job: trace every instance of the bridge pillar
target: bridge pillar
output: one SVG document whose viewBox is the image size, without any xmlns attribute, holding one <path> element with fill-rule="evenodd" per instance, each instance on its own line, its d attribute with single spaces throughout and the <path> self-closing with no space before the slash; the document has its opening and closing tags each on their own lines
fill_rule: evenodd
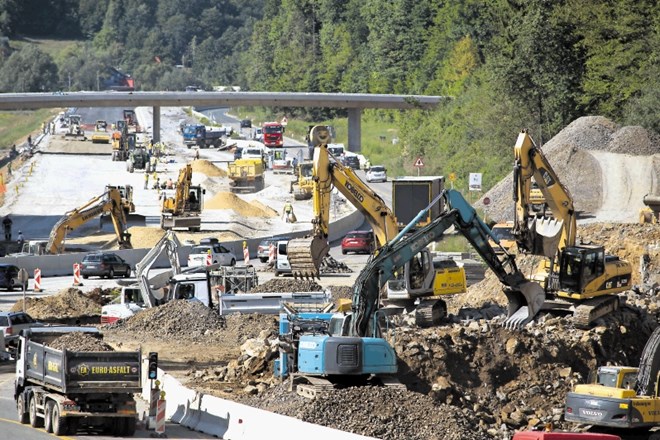
<svg viewBox="0 0 660 440">
<path fill-rule="evenodd" d="M 357 108 L 348 108 L 348 150 L 352 152 L 359 153 L 361 150 L 361 109 Z"/>
<path fill-rule="evenodd" d="M 153 118 L 152 125 L 153 132 L 152 137 L 154 143 L 160 142 L 161 136 L 161 132 L 160 134 L 161 129 L 160 118 L 160 106 L 153 106 L 153 110 L 152 115 Z"/>
</svg>

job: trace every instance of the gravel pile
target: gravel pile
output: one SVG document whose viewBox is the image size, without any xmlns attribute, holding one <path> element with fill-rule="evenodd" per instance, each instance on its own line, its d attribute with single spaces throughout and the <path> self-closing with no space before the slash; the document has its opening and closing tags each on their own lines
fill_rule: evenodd
<svg viewBox="0 0 660 440">
<path fill-rule="evenodd" d="M 376 387 L 354 387 L 330 391 L 321 398 L 309 400 L 288 391 L 285 384 L 267 391 L 268 397 L 257 399 L 253 398 L 243 399 L 244 403 L 313 423 L 361 435 L 390 440 L 481 440 L 489 437 L 485 429 L 485 425 L 474 411 L 440 403 L 420 393 Z"/>
<path fill-rule="evenodd" d="M 281 278 L 277 279 L 271 279 L 253 288 L 249 293 L 272 293 L 295 292 L 308 292 L 323 291 L 322 286 L 312 280 L 297 280 L 293 278 Z"/>
<path fill-rule="evenodd" d="M 600 164 L 588 151 L 600 151 L 638 156 L 650 156 L 660 153 L 660 135 L 638 126 L 619 127 L 609 119 L 599 116 L 581 117 L 571 123 L 542 147 L 544 153 L 561 181 L 569 190 L 573 198 L 576 209 L 583 212 L 595 212 L 601 207 L 603 192 Z M 491 202 L 486 208 L 481 201 L 474 203 L 475 207 L 484 209 L 489 217 L 498 221 L 512 220 L 514 216 L 514 205 L 512 201 L 513 177 L 509 174 L 483 196 L 490 198 Z M 511 145 L 511 156 L 513 164 L 513 145 Z"/>
<path fill-rule="evenodd" d="M 80 332 L 71 332 L 58 337 L 47 345 L 55 349 L 61 350 L 65 349 L 71 351 L 93 352 L 96 351 L 114 351 L 113 348 L 105 343 L 98 337 Z"/>
<path fill-rule="evenodd" d="M 100 316 L 101 312 L 101 305 L 102 301 L 98 300 L 98 295 L 94 294 L 94 300 L 76 288 L 67 288 L 54 295 L 42 298 L 26 298 L 26 312 L 34 318 L 41 320 L 81 317 L 86 316 Z M 23 310 L 23 302 L 22 299 L 13 304 L 11 311 L 19 311 Z"/>
<path fill-rule="evenodd" d="M 344 263 L 337 260 L 328 254 L 323 260 L 319 268 L 319 272 L 322 274 L 335 273 L 351 273 L 354 271 Z"/>
<path fill-rule="evenodd" d="M 197 301 L 179 300 L 173 300 L 163 305 L 147 309 L 129 318 L 107 326 L 112 329 L 128 332 L 140 337 L 168 338 L 175 337 L 179 339 L 193 339 L 206 335 L 219 329 L 225 325 L 225 320 L 214 310 Z"/>
</svg>

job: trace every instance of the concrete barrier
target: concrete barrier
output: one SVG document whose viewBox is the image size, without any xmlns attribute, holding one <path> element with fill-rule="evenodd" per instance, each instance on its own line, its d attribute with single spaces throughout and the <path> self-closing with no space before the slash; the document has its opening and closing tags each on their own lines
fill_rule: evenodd
<svg viewBox="0 0 660 440">
<path fill-rule="evenodd" d="M 88 251 L 79 253 L 70 253 L 55 255 L 27 256 L 17 257 L 0 257 L 0 263 L 11 264 L 26 269 L 31 275 L 37 267 L 41 270 L 42 277 L 71 275 L 73 263 L 80 263 Z M 330 242 L 336 240 L 344 236 L 347 232 L 360 226 L 365 219 L 359 211 L 355 211 L 350 214 L 332 223 L 329 235 Z M 257 247 L 263 238 L 252 238 L 244 240 L 240 239 L 222 243 L 235 254 L 238 262 L 242 261 L 243 241 L 247 241 L 250 258 L 256 258 Z M 143 258 L 150 249 L 111 250 L 115 253 L 124 259 L 133 267 Z M 179 257 L 181 264 L 185 265 L 192 248 L 191 246 L 181 246 L 179 250 Z M 152 268 L 164 268 L 169 267 L 169 260 L 166 255 L 162 254 L 158 258 Z M 288 235 L 295 238 L 307 236 L 311 231 L 299 231 Z"/>
<path fill-rule="evenodd" d="M 180 424 L 196 431 L 230 440 L 261 440 L 265 438 L 287 438 L 287 440 L 308 440 L 312 438 L 330 438 L 340 440 L 372 439 L 373 438 L 358 435 L 302 421 L 291 417 L 281 415 L 216 397 L 197 393 L 181 385 L 179 381 L 159 370 L 163 389 L 166 393 L 167 407 L 166 417 L 173 422 Z"/>
</svg>

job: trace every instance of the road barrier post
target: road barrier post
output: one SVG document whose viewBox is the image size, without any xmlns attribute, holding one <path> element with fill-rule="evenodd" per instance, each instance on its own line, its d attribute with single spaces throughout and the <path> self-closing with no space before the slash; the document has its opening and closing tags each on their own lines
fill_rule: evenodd
<svg viewBox="0 0 660 440">
<path fill-rule="evenodd" d="M 249 252 L 247 244 L 247 241 L 243 241 L 243 251 L 244 263 L 246 266 L 249 265 L 250 258 L 249 257 Z"/>
<path fill-rule="evenodd" d="M 42 292 L 41 285 L 41 272 L 39 268 L 34 269 L 34 286 L 33 291 L 36 292 Z"/>
<path fill-rule="evenodd" d="M 74 263 L 73 266 L 73 285 L 74 287 L 81 286 L 83 285 L 81 281 L 80 268 L 80 264 L 78 263 Z"/>
</svg>

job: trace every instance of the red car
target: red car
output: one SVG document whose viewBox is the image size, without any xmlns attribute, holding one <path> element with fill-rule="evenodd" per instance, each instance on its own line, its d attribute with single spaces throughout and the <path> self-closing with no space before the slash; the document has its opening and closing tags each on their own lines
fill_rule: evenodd
<svg viewBox="0 0 660 440">
<path fill-rule="evenodd" d="M 341 244 L 342 254 L 347 254 L 347 252 L 357 252 L 370 253 L 374 251 L 375 247 L 375 243 L 374 236 L 372 231 L 350 231 L 343 239 Z"/>
</svg>

